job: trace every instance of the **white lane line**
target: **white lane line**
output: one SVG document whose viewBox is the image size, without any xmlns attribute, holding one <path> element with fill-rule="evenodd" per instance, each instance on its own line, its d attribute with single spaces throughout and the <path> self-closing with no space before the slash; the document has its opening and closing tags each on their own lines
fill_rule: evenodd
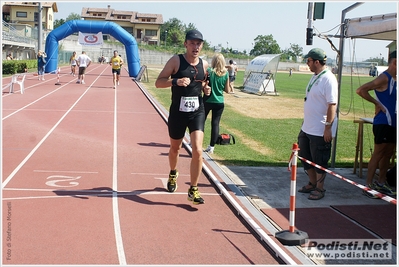
<svg viewBox="0 0 399 267">
<path fill-rule="evenodd" d="M 54 90 L 39 98 L 27 105 L 9 114 L 3 118 L 1 119 L 4 120 L 17 113 L 23 110 L 37 102 L 46 97 L 56 92 L 64 87 L 68 85 L 74 81 L 75 79 L 74 77 L 74 79 L 63 85 Z M 25 89 L 25 90 L 32 87 L 32 88 L 37 86 L 41 84 L 37 84 L 30 86 L 26 88 Z M 98 68 L 98 67 L 92 70 L 90 71 L 93 71 Z M 105 70 L 100 74 L 101 75 Z M 89 89 L 92 85 L 90 85 Z M 96 81 L 98 79 L 97 77 Z M 12 94 L 7 94 L 10 95 Z M 88 73 L 90 73 L 89 71 Z"/>
<path fill-rule="evenodd" d="M 23 110 L 37 102 L 46 97 L 56 92 L 69 84 L 70 84 L 70 82 L 66 84 L 61 86 L 54 90 L 46 94 L 32 102 L 9 114 L 3 118 L 1 119 L 4 120 L 21 111 L 22 110 Z"/>
<path fill-rule="evenodd" d="M 112 197 L 113 213 L 114 225 L 115 237 L 119 262 L 120 265 L 127 265 L 123 243 L 120 223 L 118 203 L 118 187 L 117 164 L 117 158 L 118 154 L 117 147 L 117 123 L 118 125 L 117 118 L 117 89 L 115 89 L 114 100 L 114 128 L 113 151 L 113 181 L 112 190 L 113 188 Z"/>
<path fill-rule="evenodd" d="M 33 172 L 48 173 L 46 172 L 53 173 L 79 173 L 92 174 L 96 174 L 99 172 L 87 171 L 70 171 L 54 170 L 33 170 Z"/>
<path fill-rule="evenodd" d="M 168 176 L 168 173 L 164 174 L 166 173 L 130 173 L 133 175 L 142 175 L 157 176 Z M 188 174 L 180 174 L 179 172 L 179 177 L 185 176 L 189 177 L 187 176 L 191 176 Z"/>
<path fill-rule="evenodd" d="M 96 80 L 98 80 L 101 75 L 105 70 L 104 68 L 104 70 L 93 82 L 82 94 L 75 102 L 66 112 L 60 119 L 49 131 L 38 143 L 26 157 L 20 163 L 7 178 L 2 184 L 2 188 L 4 188 L 11 180 L 15 175 L 22 167 L 32 156 L 39 148 L 50 135 L 58 126 L 64 119 L 72 110 L 78 103 L 89 90 L 92 86 Z"/>
<path fill-rule="evenodd" d="M 73 195 L 72 192 L 68 191 L 63 195 L 39 196 L 17 197 L 2 198 L 3 201 L 18 200 L 42 199 L 60 198 L 71 197 L 114 197 L 114 192 L 110 192 L 108 193 L 100 191 L 93 191 L 86 194 L 84 190 L 77 192 Z M 117 192 L 119 198 L 125 196 L 149 195 L 165 195 L 174 196 L 187 195 L 187 192 L 175 192 L 172 194 L 169 192 L 161 192 L 141 191 L 137 191 L 133 192 Z M 216 193 L 201 193 L 202 196 L 220 196 L 220 194 Z M 64 191 L 59 191 L 60 194 Z"/>
</svg>

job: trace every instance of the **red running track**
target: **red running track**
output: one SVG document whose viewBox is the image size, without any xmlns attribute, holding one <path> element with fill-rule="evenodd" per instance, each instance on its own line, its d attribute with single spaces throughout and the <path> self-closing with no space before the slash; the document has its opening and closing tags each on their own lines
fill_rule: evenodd
<svg viewBox="0 0 399 267">
<path fill-rule="evenodd" d="M 116 90 L 112 88 L 111 68 L 107 65 L 94 64 L 88 68 L 85 85 L 75 83 L 77 78 L 68 74 L 68 67 L 63 67 L 60 76 L 60 85 L 55 85 L 58 75 L 52 74 L 46 75 L 46 81 L 38 81 L 36 76 L 28 74 L 25 84 L 25 94 L 18 94 L 18 86 L 12 94 L 2 93 L 2 207 L 3 211 L 2 264 L 57 264 L 118 265 L 157 264 L 245 264 L 276 264 L 280 262 L 233 211 L 204 174 L 200 178 L 199 188 L 207 204 L 196 206 L 187 201 L 190 155 L 184 148 L 180 152 L 178 190 L 174 193 L 168 193 L 165 188 L 167 180 L 169 139 L 165 122 L 134 81 L 123 71 L 120 85 Z M 10 81 L 3 78 L 3 85 Z"/>
</svg>

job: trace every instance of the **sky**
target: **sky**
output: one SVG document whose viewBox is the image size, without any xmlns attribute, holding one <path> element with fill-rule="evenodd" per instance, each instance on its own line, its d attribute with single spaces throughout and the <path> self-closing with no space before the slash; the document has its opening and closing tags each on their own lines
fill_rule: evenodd
<svg viewBox="0 0 399 267">
<path fill-rule="evenodd" d="M 162 14 L 164 23 L 172 18 L 176 18 L 186 25 L 193 23 L 197 29 L 202 32 L 204 39 L 212 46 L 222 45 L 220 46 L 248 52 L 253 48 L 254 39 L 259 35 L 272 35 L 282 49 L 288 49 L 292 43 L 303 47 L 304 54 L 314 47 L 323 48 L 329 58 L 336 58 L 337 54 L 331 49 L 331 45 L 325 40 L 315 36 L 313 40 L 313 46 L 306 45 L 306 29 L 308 25 L 307 13 L 308 9 L 308 2 L 300 1 L 186 1 L 108 1 L 98 0 L 94 1 L 56 1 L 59 13 L 55 13 L 55 19 L 65 19 L 70 13 L 76 13 L 80 15 L 83 7 L 90 7 L 105 8 L 109 5 L 115 10 L 135 11 L 142 13 Z M 386 47 L 391 41 L 356 39 L 345 39 L 344 46 L 344 60 L 362 61 L 371 58 L 387 57 L 388 51 Z M 341 21 L 342 11 L 356 3 L 351 1 L 326 1 L 324 19 L 312 21 L 316 33 L 324 33 L 332 35 L 339 35 L 339 25 Z M 365 1 L 363 4 L 346 13 L 346 18 L 354 18 L 391 13 L 396 13 L 398 9 L 398 1 Z M 339 50 L 339 38 L 331 37 L 330 38 L 335 47 Z"/>
</svg>

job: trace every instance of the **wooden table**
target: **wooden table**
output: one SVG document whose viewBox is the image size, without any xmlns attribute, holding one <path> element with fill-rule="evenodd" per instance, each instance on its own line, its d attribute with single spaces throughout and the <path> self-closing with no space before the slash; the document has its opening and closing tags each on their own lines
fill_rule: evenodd
<svg viewBox="0 0 399 267">
<path fill-rule="evenodd" d="M 356 145 L 356 149 L 354 167 L 353 173 L 356 174 L 356 170 L 358 166 L 359 170 L 359 177 L 362 178 L 363 158 L 363 138 L 364 124 L 372 124 L 373 122 L 373 118 L 360 118 L 355 120 L 354 119 L 354 123 L 358 123 L 359 124 L 358 128 L 358 132 Z"/>
</svg>

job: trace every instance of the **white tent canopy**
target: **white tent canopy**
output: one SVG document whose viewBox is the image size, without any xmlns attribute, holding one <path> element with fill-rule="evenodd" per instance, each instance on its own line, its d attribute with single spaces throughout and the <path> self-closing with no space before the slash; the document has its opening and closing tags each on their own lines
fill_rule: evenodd
<svg viewBox="0 0 399 267">
<path fill-rule="evenodd" d="M 390 14 L 377 15 L 358 18 L 348 19 L 346 26 L 345 37 L 352 38 L 361 38 L 368 39 L 383 40 L 392 41 L 397 39 L 397 13 L 388 13 Z"/>
<path fill-rule="evenodd" d="M 277 69 L 280 57 L 280 54 L 266 54 L 255 57 L 246 67 L 245 76 L 246 76 L 251 72 L 255 71 L 256 72 L 267 72 L 270 70 L 274 71 L 273 70 Z"/>
<path fill-rule="evenodd" d="M 244 76 L 244 90 L 255 93 L 276 93 L 275 86 L 275 75 L 276 75 L 281 54 L 265 54 L 256 57 L 247 65 Z"/>
<path fill-rule="evenodd" d="M 396 49 L 397 31 L 397 13 L 391 13 L 380 15 L 376 15 L 358 18 L 349 19 L 345 19 L 345 14 L 362 3 L 356 3 L 342 11 L 341 21 L 343 29 L 343 33 L 340 39 L 339 55 L 338 88 L 339 92 L 341 90 L 342 72 L 343 56 L 344 42 L 344 38 L 358 38 L 380 40 L 393 41 L 389 52 L 392 52 L 391 49 Z M 337 141 L 337 135 L 333 141 L 331 161 L 331 166 L 335 168 L 335 161 Z M 339 111 L 340 100 L 339 98 L 338 101 L 337 110 Z M 339 112 L 338 112 L 337 116 L 339 116 Z"/>
</svg>

